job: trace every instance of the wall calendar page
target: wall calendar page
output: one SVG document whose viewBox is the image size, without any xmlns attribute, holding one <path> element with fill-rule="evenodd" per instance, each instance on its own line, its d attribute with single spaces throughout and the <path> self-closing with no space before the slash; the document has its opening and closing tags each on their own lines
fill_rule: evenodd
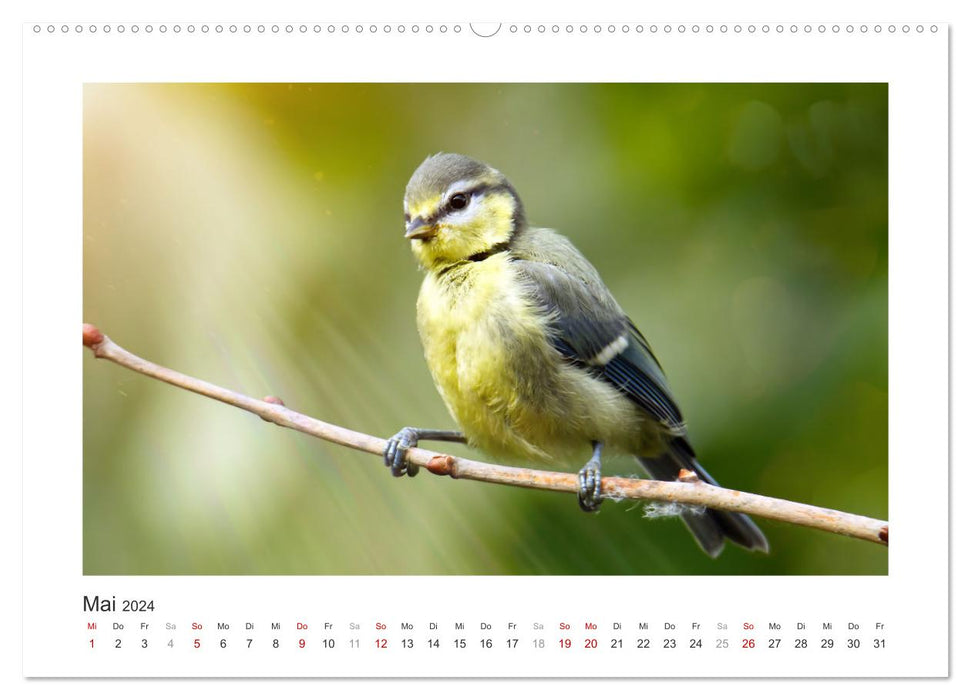
<svg viewBox="0 0 971 700">
<path fill-rule="evenodd" d="M 452 21 L 112 21 L 78 16 L 23 25 L 23 272 L 24 314 L 23 675 L 28 678 L 523 679 L 947 678 L 950 674 L 948 428 L 949 24 L 935 21 Z M 52 431 L 48 401 L 55 393 L 62 410 Z"/>
</svg>

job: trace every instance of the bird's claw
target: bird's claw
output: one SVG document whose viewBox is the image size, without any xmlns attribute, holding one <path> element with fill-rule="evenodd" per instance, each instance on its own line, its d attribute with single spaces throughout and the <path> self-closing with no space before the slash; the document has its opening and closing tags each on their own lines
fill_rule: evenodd
<svg viewBox="0 0 971 700">
<path fill-rule="evenodd" d="M 599 461 L 595 458 L 589 461 L 580 471 L 578 475 L 578 501 L 581 509 L 586 512 L 594 512 L 598 511 L 603 500 L 601 489 L 601 466 Z"/>
<path fill-rule="evenodd" d="M 407 451 L 418 444 L 419 437 L 418 430 L 414 428 L 405 427 L 389 439 L 384 454 L 384 463 L 390 470 L 393 477 L 400 477 L 404 475 L 415 476 L 419 470 L 418 466 L 405 461 Z"/>
</svg>

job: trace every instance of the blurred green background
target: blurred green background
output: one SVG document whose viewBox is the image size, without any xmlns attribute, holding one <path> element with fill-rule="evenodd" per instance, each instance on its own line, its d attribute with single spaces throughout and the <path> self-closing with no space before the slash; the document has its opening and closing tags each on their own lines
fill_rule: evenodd
<svg viewBox="0 0 971 700">
<path fill-rule="evenodd" d="M 567 234 L 594 264 L 658 353 L 681 405 L 702 464 L 726 486 L 883 518 L 888 516 L 887 253 L 887 86 L 882 84 L 404 85 L 90 84 L 84 90 L 84 319 L 143 357 L 251 395 L 279 394 L 291 408 L 361 431 L 387 437 L 404 425 L 454 427 L 424 365 L 413 316 L 420 276 L 403 236 L 402 195 L 411 171 L 430 153 L 453 150 L 485 160 L 504 172 L 519 190 L 531 221 Z M 584 515 L 569 496 L 439 478 L 392 479 L 379 460 L 270 425 L 253 416 L 84 355 L 84 574 L 886 574 L 888 552 L 881 546 L 760 520 L 773 548 L 767 557 L 729 547 L 715 562 L 704 557 L 678 519 L 644 519 L 641 506 L 607 502 L 599 516 Z M 635 462 L 619 458 L 606 464 L 609 473 L 636 474 Z"/>
</svg>

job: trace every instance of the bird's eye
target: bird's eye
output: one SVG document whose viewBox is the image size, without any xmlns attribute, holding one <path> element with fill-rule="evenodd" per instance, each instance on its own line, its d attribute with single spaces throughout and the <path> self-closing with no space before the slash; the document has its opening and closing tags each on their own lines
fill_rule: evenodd
<svg viewBox="0 0 971 700">
<path fill-rule="evenodd" d="M 451 196 L 448 203 L 450 208 L 453 210 L 460 210 L 465 208 L 469 202 L 469 198 L 467 194 L 459 192 Z"/>
</svg>

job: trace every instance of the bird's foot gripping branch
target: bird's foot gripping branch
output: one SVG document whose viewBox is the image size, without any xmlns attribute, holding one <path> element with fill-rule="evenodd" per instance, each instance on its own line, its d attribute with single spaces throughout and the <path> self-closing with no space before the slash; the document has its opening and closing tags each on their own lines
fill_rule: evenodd
<svg viewBox="0 0 971 700">
<path fill-rule="evenodd" d="M 867 517 L 755 494 L 737 491 L 707 484 L 685 469 L 676 482 L 604 476 L 601 482 L 601 496 L 613 500 L 635 500 L 669 502 L 742 513 L 843 535 L 884 545 L 890 540 L 888 522 Z M 83 324 L 83 344 L 92 350 L 95 357 L 108 360 L 141 374 L 242 409 L 273 423 L 340 445 L 383 457 L 389 448 L 387 440 L 324 422 L 288 408 L 277 398 L 256 399 L 158 365 L 131 353 L 113 342 L 93 325 Z M 577 474 L 502 466 L 451 456 L 413 447 L 404 452 L 404 461 L 412 467 L 455 478 L 567 493 L 577 497 Z"/>
</svg>

